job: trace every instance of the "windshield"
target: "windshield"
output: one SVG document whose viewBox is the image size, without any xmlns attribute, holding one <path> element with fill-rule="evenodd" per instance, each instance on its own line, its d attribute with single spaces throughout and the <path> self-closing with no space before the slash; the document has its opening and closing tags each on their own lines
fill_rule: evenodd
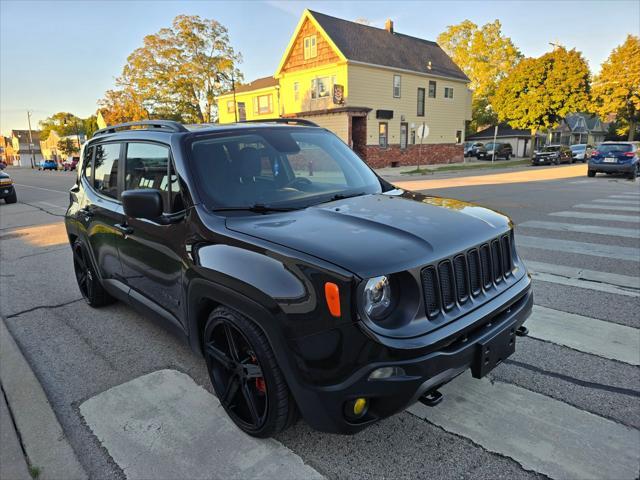
<svg viewBox="0 0 640 480">
<path fill-rule="evenodd" d="M 485 146 L 486 149 L 489 150 L 494 149 L 494 146 L 499 148 L 500 144 L 499 143 L 493 144 L 495 143 L 487 143 Z"/>
<path fill-rule="evenodd" d="M 602 144 L 598 148 L 599 152 L 602 153 L 627 152 L 632 152 L 632 144 Z"/>
<path fill-rule="evenodd" d="M 359 157 L 334 135 L 324 130 L 298 127 L 290 128 L 259 128 L 249 133 L 241 132 L 194 141 L 191 145 L 191 160 L 199 190 L 210 207 L 215 208 L 263 206 L 300 208 L 346 196 L 376 193 L 382 192 L 380 181 Z"/>
<path fill-rule="evenodd" d="M 586 145 L 573 145 L 569 148 L 573 151 L 576 152 L 582 151 L 586 149 Z"/>
<path fill-rule="evenodd" d="M 547 146 L 542 149 L 543 152 L 555 152 L 559 151 L 561 147 L 559 146 Z"/>
</svg>

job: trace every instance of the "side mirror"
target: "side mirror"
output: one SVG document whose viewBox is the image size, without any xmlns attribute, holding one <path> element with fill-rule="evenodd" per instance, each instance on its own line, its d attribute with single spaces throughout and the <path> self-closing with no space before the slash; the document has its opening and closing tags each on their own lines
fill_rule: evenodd
<svg viewBox="0 0 640 480">
<path fill-rule="evenodd" d="M 124 191 L 121 196 L 123 205 L 124 212 L 127 216 L 135 218 L 146 219 L 156 221 L 163 216 L 163 204 L 162 195 L 160 191 L 156 189 L 136 189 Z"/>
</svg>

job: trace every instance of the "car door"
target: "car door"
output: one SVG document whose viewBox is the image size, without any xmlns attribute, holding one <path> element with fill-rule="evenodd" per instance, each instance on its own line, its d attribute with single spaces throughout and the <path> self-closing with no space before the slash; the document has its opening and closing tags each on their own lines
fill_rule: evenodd
<svg viewBox="0 0 640 480">
<path fill-rule="evenodd" d="M 118 245 L 122 237 L 121 225 L 124 221 L 124 214 L 119 198 L 119 184 L 122 144 L 117 142 L 99 144 L 88 147 L 85 153 L 90 156 L 86 161 L 81 180 L 84 183 L 82 205 L 77 214 L 77 218 L 86 233 L 87 241 L 90 247 L 89 252 L 98 268 L 103 279 L 120 281 L 122 277 L 122 268 L 118 251 Z"/>
<path fill-rule="evenodd" d="M 173 323 L 177 322 L 183 317 L 180 313 L 182 302 L 182 283 L 183 263 L 180 255 L 183 250 L 183 241 L 185 234 L 185 221 L 164 225 L 148 220 L 127 217 L 127 232 L 120 244 L 120 256 L 125 281 L 131 289 L 129 294 L 132 298 Z M 124 150 L 124 190 L 151 188 L 162 191 L 165 213 L 173 213 L 184 209 L 179 181 L 173 170 L 169 146 L 163 144 L 138 141 L 126 143 Z"/>
</svg>

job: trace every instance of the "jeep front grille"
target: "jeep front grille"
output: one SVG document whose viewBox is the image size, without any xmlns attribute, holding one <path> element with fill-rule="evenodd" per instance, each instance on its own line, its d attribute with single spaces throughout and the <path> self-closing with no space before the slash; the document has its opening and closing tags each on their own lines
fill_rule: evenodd
<svg viewBox="0 0 640 480">
<path fill-rule="evenodd" d="M 422 269 L 421 274 L 425 310 L 429 318 L 434 318 L 442 312 L 449 312 L 456 304 L 462 306 L 470 300 L 501 286 L 502 281 L 509 277 L 512 273 L 514 263 L 511 233 L 496 238 L 468 251 L 459 253 L 452 258 L 443 260 L 436 265 L 430 265 Z"/>
</svg>

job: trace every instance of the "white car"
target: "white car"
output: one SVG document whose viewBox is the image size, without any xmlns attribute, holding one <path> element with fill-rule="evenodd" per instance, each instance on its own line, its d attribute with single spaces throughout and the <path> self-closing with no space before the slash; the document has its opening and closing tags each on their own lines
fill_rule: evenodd
<svg viewBox="0 0 640 480">
<path fill-rule="evenodd" d="M 570 146 L 572 154 L 572 163 L 576 161 L 582 161 L 584 164 L 589 159 L 593 150 L 592 146 L 588 144 L 577 144 Z"/>
</svg>

